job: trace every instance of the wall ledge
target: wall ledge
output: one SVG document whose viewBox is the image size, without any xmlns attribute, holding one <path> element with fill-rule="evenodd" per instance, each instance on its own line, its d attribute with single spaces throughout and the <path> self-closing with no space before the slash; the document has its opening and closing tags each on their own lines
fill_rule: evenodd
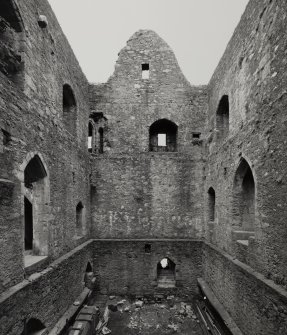
<svg viewBox="0 0 287 335">
<path fill-rule="evenodd" d="M 80 251 L 84 249 L 91 244 L 93 244 L 93 240 L 90 240 L 86 242 L 75 248 L 66 254 L 60 257 L 56 260 L 48 265 L 46 268 L 39 272 L 36 272 L 30 275 L 28 279 L 25 279 L 19 283 L 11 287 L 4 292 L 0 295 L 0 304 L 4 303 L 5 301 L 28 285 L 35 282 L 36 281 L 41 280 L 56 268 L 57 268 L 64 262 L 71 257 L 76 254 Z"/>
<path fill-rule="evenodd" d="M 233 335 L 244 335 L 226 310 L 216 297 L 212 290 L 208 285 L 202 278 L 198 278 L 198 284 L 212 306 L 218 313 L 226 325 Z"/>
<path fill-rule="evenodd" d="M 287 304 L 287 291 L 282 287 L 276 284 L 272 280 L 268 279 L 262 274 L 256 271 L 251 267 L 249 265 L 245 264 L 237 259 L 236 257 L 230 255 L 226 252 L 211 244 L 207 242 L 204 242 L 204 245 L 207 246 L 219 254 L 238 267 L 244 272 L 254 277 L 258 280 L 263 284 L 265 285 L 276 292 L 276 293 L 280 295 L 285 299 Z"/>
</svg>

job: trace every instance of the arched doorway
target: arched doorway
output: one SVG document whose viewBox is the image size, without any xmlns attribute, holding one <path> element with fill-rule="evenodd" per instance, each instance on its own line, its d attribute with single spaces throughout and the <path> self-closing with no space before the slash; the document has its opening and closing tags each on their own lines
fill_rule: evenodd
<svg viewBox="0 0 287 335">
<path fill-rule="evenodd" d="M 25 319 L 24 324 L 24 329 L 21 335 L 44 335 L 48 334 L 48 331 L 45 326 L 40 320 L 33 318 L 32 318 L 27 321 Z"/>
<path fill-rule="evenodd" d="M 84 282 L 85 282 L 85 286 L 89 288 L 89 289 L 93 289 L 95 283 L 95 279 L 93 270 L 92 266 L 90 262 L 88 262 L 86 268 Z"/>
<path fill-rule="evenodd" d="M 49 212 L 49 202 L 50 198 L 49 189 L 49 181 L 47 173 L 41 158 L 36 153 L 29 161 L 24 170 L 23 200 L 24 214 L 24 245 L 26 254 L 42 256 L 46 256 L 48 253 L 48 228 L 47 215 Z"/>
<path fill-rule="evenodd" d="M 164 257 L 157 265 L 157 277 L 158 287 L 163 288 L 171 288 L 175 287 L 176 283 L 176 279 L 175 270 L 176 266 L 174 262 L 168 258 Z"/>
</svg>

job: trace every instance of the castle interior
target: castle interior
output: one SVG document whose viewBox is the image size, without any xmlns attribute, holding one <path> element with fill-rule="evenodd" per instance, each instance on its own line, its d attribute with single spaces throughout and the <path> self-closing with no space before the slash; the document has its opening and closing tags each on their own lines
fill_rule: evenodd
<svg viewBox="0 0 287 335">
<path fill-rule="evenodd" d="M 114 72 L 105 84 L 92 84 L 88 82 L 47 0 L 0 0 L 0 335 L 11 335 L 160 334 L 199 334 L 287 335 L 287 205 L 287 111 L 287 6 L 285 0 L 250 0 L 225 52 L 207 85 L 193 86 L 186 80 L 171 49 L 164 40 L 151 30 L 139 30 L 133 34 L 119 53 Z"/>
</svg>

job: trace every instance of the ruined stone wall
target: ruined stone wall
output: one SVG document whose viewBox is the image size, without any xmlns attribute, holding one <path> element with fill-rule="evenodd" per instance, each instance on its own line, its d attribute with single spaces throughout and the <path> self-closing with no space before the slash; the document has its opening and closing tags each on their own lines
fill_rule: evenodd
<svg viewBox="0 0 287 335">
<path fill-rule="evenodd" d="M 22 23 L 22 31 L 13 33 L 17 42 L 10 44 L 20 56 L 16 77 L 5 73 L 0 54 L 0 127 L 0 286 L 1 334 L 20 334 L 24 319 L 35 316 L 51 327 L 83 289 L 82 278 L 87 261 L 94 259 L 94 268 L 98 276 L 98 290 L 103 293 L 130 294 L 150 294 L 156 288 L 155 266 L 164 257 L 169 257 L 176 263 L 179 288 L 185 293 L 196 293 L 196 278 L 201 277 L 201 241 L 205 232 L 206 240 L 219 248 L 206 246 L 204 254 L 204 278 L 245 334 L 286 334 L 286 300 L 287 270 L 286 217 L 285 146 L 287 142 L 285 125 L 286 87 L 286 5 L 280 0 L 251 0 L 207 88 L 190 86 L 181 72 L 171 49 L 152 31 L 140 31 L 134 34 L 120 54 L 114 73 L 105 85 L 89 85 L 46 0 L 28 0 L 17 3 Z M 48 199 L 42 217 L 48 241 L 47 259 L 31 270 L 24 267 L 24 210 L 23 195 L 25 166 L 37 153 L 46 169 L 49 188 L 44 196 Z M 255 181 L 255 218 L 254 237 L 241 236 L 245 243 L 237 243 L 239 226 L 234 221 L 233 204 L 235 175 L 242 157 L 250 165 Z M 167 119 L 177 125 L 176 148 L 173 152 L 150 152 L 149 127 L 159 119 Z M 229 99 L 229 121 L 224 113 L 220 117 L 229 128 L 222 138 L 216 115 L 220 100 L 226 94 Z M 75 101 L 66 121 L 63 109 L 63 87 L 66 83 L 71 87 Z M 82 237 L 78 235 L 76 224 L 76 206 L 81 200 L 85 209 L 85 227 Z M 93 119 L 94 131 L 92 154 L 87 154 L 88 114 Z M 210 220 L 207 191 L 211 186 L 215 191 L 215 219 Z M 88 243 L 70 252 L 91 236 L 103 240 L 95 242 L 92 253 Z M 142 64 L 149 64 L 149 79 L 142 79 Z M 48 27 L 39 27 L 39 14 L 47 17 Z M 103 131 L 103 151 L 100 147 L 100 127 Z M 145 243 L 151 244 L 151 252 L 145 252 Z M 9 42 L 0 36 L 0 47 Z M 150 238 L 171 238 L 165 241 L 155 241 Z M 104 240 L 105 238 L 126 239 L 121 241 Z M 90 195 L 92 223 L 90 231 Z M 184 241 L 179 238 L 191 238 L 195 241 Z M 131 241 L 141 237 L 148 241 Z M 65 254 L 57 263 L 52 261 Z M 90 186 L 90 161 L 92 182 Z"/>
<path fill-rule="evenodd" d="M 16 2 L 23 22 L 23 29 L 20 33 L 21 43 L 22 70 L 17 75 L 21 80 L 15 81 L 0 71 L 0 132 L 1 136 L 0 151 L 0 280 L 0 299 L 4 299 L 8 289 L 12 287 L 18 292 L 14 286 L 22 282 L 32 271 L 24 266 L 24 170 L 30 159 L 36 155 L 40 157 L 46 171 L 49 186 L 44 197 L 50 200 L 44 204 L 45 212 L 42 212 L 43 232 L 47 239 L 48 248 L 46 261 L 34 268 L 39 272 L 55 259 L 81 244 L 89 238 L 90 216 L 89 159 L 87 149 L 87 136 L 89 109 L 88 100 L 88 84 L 68 43 L 47 1 L 28 0 Z M 38 311 L 49 324 L 62 314 L 82 288 L 79 278 L 83 266 L 79 259 L 65 265 L 69 271 L 49 269 L 49 278 L 42 276 L 9 299 L 9 308 L 4 301 L 0 305 L 2 326 L 8 331 L 14 334 L 20 334 L 20 319 L 28 318 Z M 70 134 L 63 121 L 63 86 L 66 82 L 72 87 L 77 105 L 70 117 L 75 121 L 76 131 Z M 82 236 L 77 236 L 76 225 L 76 205 L 80 200 L 85 207 L 86 221 Z M 38 24 L 39 14 L 47 16 L 48 26 L 42 29 Z M 65 300 L 63 292 L 72 287 L 71 295 Z M 2 315 L 6 307 L 9 321 Z M 70 271 L 74 272 L 73 276 L 68 277 Z M 13 319 L 17 328 L 11 328 L 13 324 Z M 55 306 L 56 311 L 51 309 Z"/>
<path fill-rule="evenodd" d="M 103 294 L 153 295 L 164 291 L 157 288 L 157 265 L 163 258 L 167 257 L 175 263 L 177 294 L 182 295 L 186 294 L 193 295 L 198 292 L 196 279 L 201 276 L 202 264 L 202 241 L 175 240 L 148 240 L 144 241 L 130 240 L 96 240 L 94 243 L 94 269 L 98 285 L 96 289 Z M 146 252 L 146 244 L 150 244 L 150 252 Z"/>
<path fill-rule="evenodd" d="M 104 151 L 106 155 L 114 153 L 124 153 L 149 151 L 149 128 L 155 121 L 165 118 L 177 124 L 178 128 L 177 145 L 177 151 L 196 155 L 197 149 L 192 146 L 194 132 L 203 133 L 205 124 L 206 102 L 206 86 L 198 87 L 191 86 L 183 75 L 172 50 L 155 32 L 147 30 L 140 30 L 129 39 L 126 46 L 120 52 L 115 67 L 115 71 L 106 84 L 100 85 L 90 85 L 91 112 L 103 113 L 107 121 L 107 128 L 105 132 L 105 142 Z M 149 64 L 149 79 L 142 79 L 142 64 Z"/>
<path fill-rule="evenodd" d="M 202 165 L 191 156 L 176 154 L 141 153 L 130 155 L 118 155 L 108 158 L 95 158 L 94 163 L 97 169 L 92 182 L 95 187 L 95 192 L 92 198 L 93 204 L 92 210 L 93 226 L 92 230 L 94 238 L 154 238 L 158 237 L 167 238 L 183 238 L 190 236 L 197 238 L 202 238 L 202 208 L 199 202 L 202 193 L 200 187 L 202 176 L 200 168 Z"/>
<path fill-rule="evenodd" d="M 286 257 L 287 253 L 286 234 L 286 207 L 285 209 L 287 187 L 284 179 L 286 162 L 285 146 L 286 142 L 286 73 L 284 69 L 286 64 L 286 39 L 285 32 L 287 23 L 285 2 L 273 0 L 269 1 L 251 0 L 209 84 L 209 106 L 208 125 L 206 179 L 205 185 L 206 223 L 206 239 L 211 243 L 226 251 L 281 286 L 283 290 L 287 288 L 287 274 Z M 263 283 L 258 283 L 250 274 L 246 279 L 246 274 L 224 260 L 217 261 L 212 249 L 205 254 L 206 266 L 206 278 L 216 294 L 229 311 L 243 331 L 247 334 L 273 334 L 282 326 L 276 322 L 283 316 L 271 316 L 259 311 L 259 307 L 267 302 L 261 300 L 267 289 Z M 236 171 L 243 157 L 252 169 L 255 183 L 255 208 L 254 237 L 235 232 L 243 229 L 237 225 L 234 213 L 234 190 Z M 222 95 L 229 95 L 229 133 L 225 139 L 219 139 L 219 130 L 216 124 L 216 113 Z M 214 223 L 209 221 L 208 214 L 208 190 L 212 186 L 216 194 Z M 270 298 L 274 304 L 280 306 L 280 294 Z M 253 295 L 242 293 L 256 291 Z M 264 325 L 269 322 L 264 332 Z M 243 243 L 235 241 L 244 239 Z M 281 303 L 286 307 L 286 301 Z M 249 330 L 244 325 L 249 324 Z"/>
<path fill-rule="evenodd" d="M 228 138 L 222 143 L 218 143 L 215 136 L 210 138 L 208 159 L 206 188 L 213 186 L 216 192 L 216 219 L 212 241 L 226 251 L 234 251 L 232 244 L 232 230 L 235 229 L 232 218 L 232 208 L 234 177 L 241 157 L 245 158 L 251 167 L 255 182 L 256 211 L 255 216 L 255 240 L 251 244 L 253 258 L 250 262 L 252 266 L 274 279 L 278 276 L 286 279 L 287 274 L 286 259 L 285 217 L 286 213 L 284 205 L 286 196 L 286 186 L 284 180 L 285 163 L 286 161 L 284 144 L 286 140 L 285 131 L 285 84 L 287 77 L 282 69 L 285 65 L 286 59 L 284 51 L 285 36 L 283 32 L 287 23 L 284 12 L 286 7 L 279 1 L 251 1 L 210 83 L 209 112 L 209 125 L 211 133 L 215 135 L 214 119 L 219 100 L 223 94 L 228 94 L 230 102 L 230 129 Z"/>
<path fill-rule="evenodd" d="M 0 315 L 1 319 L 0 328 L 0 333 L 7 335 L 18 335 L 22 333 L 25 319 L 34 318 L 39 320 L 50 330 L 67 309 L 82 292 L 85 286 L 84 278 L 88 261 L 92 264 L 93 256 L 93 242 L 89 241 L 63 256 L 58 259 L 43 271 L 33 274 L 16 286 L 6 292 L 0 296 Z"/>
<path fill-rule="evenodd" d="M 94 238 L 108 238 L 168 237 L 189 237 L 198 238 L 202 236 L 202 143 L 201 139 L 205 127 L 206 99 L 205 87 L 192 87 L 185 79 L 169 46 L 157 35 L 151 31 L 139 31 L 132 36 L 119 54 L 114 73 L 106 84 L 91 86 L 91 117 L 102 113 L 104 122 L 104 153 L 93 156 L 92 162 L 94 194 L 92 203 L 93 233 Z M 154 122 L 161 119 L 168 119 L 178 126 L 176 148 L 175 152 L 150 152 L 149 129 Z M 149 79 L 142 79 L 142 64 L 149 64 Z M 102 125 L 103 121 L 96 125 L 96 131 Z M 95 152 L 99 141 L 96 137 Z"/>
<path fill-rule="evenodd" d="M 267 279 L 262 275 L 256 272 L 250 267 L 216 248 L 205 244 L 203 250 L 203 270 L 205 278 L 212 287 L 214 292 L 238 326 L 245 335 L 268 335 L 279 334 L 284 335 L 287 331 L 287 292 L 282 287 Z"/>
</svg>

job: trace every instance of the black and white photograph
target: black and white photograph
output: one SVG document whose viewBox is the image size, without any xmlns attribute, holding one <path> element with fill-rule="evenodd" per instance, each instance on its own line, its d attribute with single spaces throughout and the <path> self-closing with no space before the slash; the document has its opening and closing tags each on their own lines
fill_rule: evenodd
<svg viewBox="0 0 287 335">
<path fill-rule="evenodd" d="M 0 335 L 287 335 L 287 0 L 0 0 Z"/>
</svg>

